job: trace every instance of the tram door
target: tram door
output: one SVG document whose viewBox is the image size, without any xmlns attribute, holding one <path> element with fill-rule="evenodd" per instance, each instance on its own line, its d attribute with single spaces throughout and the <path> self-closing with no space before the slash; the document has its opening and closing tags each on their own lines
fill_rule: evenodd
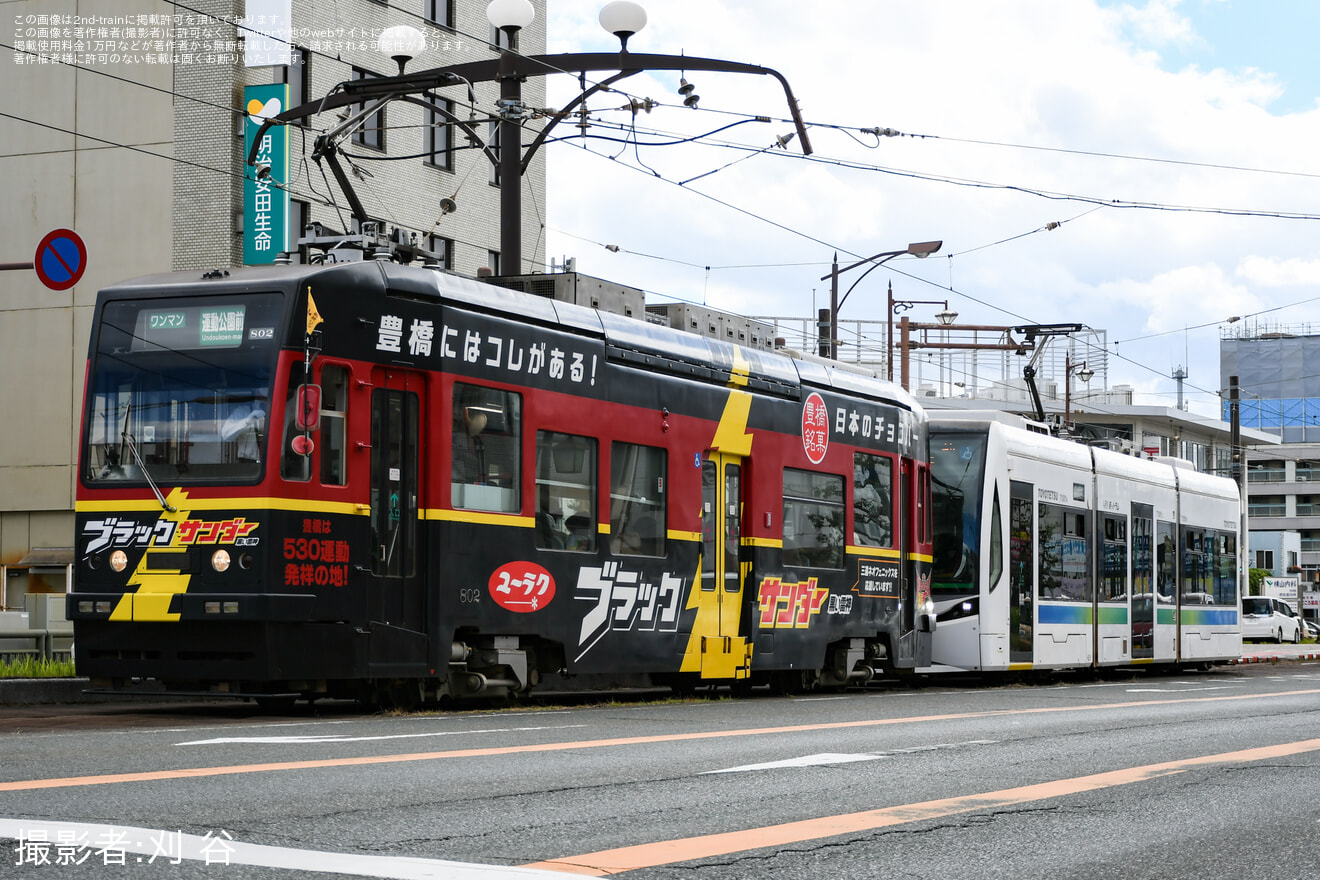
<svg viewBox="0 0 1320 880">
<path fill-rule="evenodd" d="M 1132 551 L 1131 628 L 1132 648 L 1131 655 L 1134 660 L 1154 658 L 1155 617 L 1154 562 L 1153 506 L 1135 502 L 1132 507 Z"/>
<path fill-rule="evenodd" d="M 1180 658 L 1180 625 L 1177 615 L 1179 555 L 1176 527 L 1174 523 L 1157 519 L 1155 527 L 1155 595 L 1154 660 L 1159 661 L 1172 661 Z"/>
<path fill-rule="evenodd" d="M 370 514 L 372 582 L 368 599 L 369 621 L 421 633 L 425 628 L 419 513 L 422 481 L 419 436 L 423 421 L 424 381 L 419 374 L 398 370 L 376 369 L 371 410 L 371 505 Z"/>
<path fill-rule="evenodd" d="M 926 511 L 924 504 L 920 502 L 921 491 L 916 478 L 915 461 L 904 457 L 900 461 L 900 478 L 898 482 L 898 508 L 899 512 L 897 536 L 899 541 L 900 555 L 898 593 L 902 609 L 899 630 L 905 634 L 915 629 L 915 615 L 920 599 L 915 589 L 918 554 L 916 544 L 919 529 L 924 534 L 921 524 Z"/>
<path fill-rule="evenodd" d="M 742 458 L 712 451 L 702 462 L 702 556 L 701 575 L 702 605 L 713 603 L 718 610 L 716 633 L 702 635 L 701 677 L 706 678 L 745 678 L 749 672 L 749 644 L 739 633 L 743 601 L 740 559 L 742 508 Z"/>
<path fill-rule="evenodd" d="M 1010 495 L 1010 589 L 1009 628 L 1010 664 L 1031 663 L 1034 658 L 1034 599 L 1036 578 L 1034 553 L 1035 539 L 1033 485 L 1012 480 Z"/>
</svg>

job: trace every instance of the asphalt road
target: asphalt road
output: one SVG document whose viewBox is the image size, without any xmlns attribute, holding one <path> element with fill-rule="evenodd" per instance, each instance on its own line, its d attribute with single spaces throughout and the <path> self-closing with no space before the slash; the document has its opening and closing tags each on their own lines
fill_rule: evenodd
<svg viewBox="0 0 1320 880">
<path fill-rule="evenodd" d="M 408 715 L 377 715 L 335 704 L 272 720 L 240 705 L 90 707 L 68 724 L 33 723 L 0 733 L 0 836 L 12 838 L 0 876 L 265 877 L 375 876 L 456 878 L 624 874 L 632 878 L 1012 877 L 1315 878 L 1320 867 L 1320 664 L 1290 663 L 1222 668 L 1208 673 L 1067 679 L 1045 686 L 963 684 L 780 698 L 639 701 Z"/>
</svg>

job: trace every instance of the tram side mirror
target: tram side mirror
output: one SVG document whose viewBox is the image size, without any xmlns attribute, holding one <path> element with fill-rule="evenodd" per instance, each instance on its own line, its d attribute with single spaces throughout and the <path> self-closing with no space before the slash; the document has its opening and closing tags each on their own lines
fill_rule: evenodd
<svg viewBox="0 0 1320 880">
<path fill-rule="evenodd" d="M 312 431 L 317 430 L 319 426 L 321 406 L 321 386 L 312 384 L 303 384 L 298 387 L 296 396 L 294 425 L 297 430 L 304 431 Z"/>
</svg>

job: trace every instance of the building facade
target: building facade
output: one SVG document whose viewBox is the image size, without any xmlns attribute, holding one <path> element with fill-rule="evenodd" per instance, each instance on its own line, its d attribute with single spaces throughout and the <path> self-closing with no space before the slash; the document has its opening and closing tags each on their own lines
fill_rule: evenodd
<svg viewBox="0 0 1320 880">
<path fill-rule="evenodd" d="M 1275 576 L 1299 578 L 1304 584 L 1320 584 L 1320 443 L 1290 443 L 1272 447 L 1256 447 L 1247 451 L 1248 511 L 1254 548 L 1276 551 L 1271 555 L 1258 555 L 1252 560 L 1255 567 L 1267 569 Z"/>
<path fill-rule="evenodd" d="M 398 67 L 375 48 L 383 28 L 404 23 L 423 31 L 429 47 L 409 64 L 409 72 L 496 57 L 495 35 L 485 16 L 486 0 L 412 0 L 411 5 L 345 0 L 329 5 L 292 0 L 293 65 L 244 67 L 243 34 L 234 23 L 246 13 L 243 0 L 202 0 L 187 7 L 151 0 L 129 4 L 80 0 L 17 0 L 6 5 L 17 49 L 0 60 L 5 86 L 0 96 L 0 175 L 5 184 L 5 211 L 0 213 L 0 263 L 30 262 L 44 233 L 71 228 L 87 243 L 86 273 L 70 290 L 48 290 L 32 270 L 0 270 L 0 374 L 0 406 L 10 427 L 0 453 L 0 608 L 23 608 L 25 593 L 66 590 L 71 549 L 83 379 L 93 306 L 99 288 L 128 278 L 173 270 L 205 270 L 241 265 L 243 257 L 243 89 L 252 84 L 289 83 L 291 107 L 324 96 L 345 80 L 396 74 Z M 355 188 L 373 218 L 443 255 L 445 265 L 460 273 L 515 271 L 499 263 L 498 185 L 486 156 L 439 116 L 416 104 L 395 102 L 342 143 Z M 342 231 L 351 227 L 345 196 L 308 156 L 318 134 L 340 121 L 335 114 L 290 127 L 290 242 L 311 222 Z M 533 162 L 524 175 L 523 272 L 543 271 L 544 256 L 545 166 Z M 494 82 L 439 91 L 451 109 L 481 132 L 490 133 L 499 90 Z M 537 18 L 519 36 L 519 52 L 545 52 L 545 0 L 533 0 Z M 526 105 L 545 106 L 544 80 L 531 80 L 523 86 Z"/>
<path fill-rule="evenodd" d="M 1238 377 L 1241 422 L 1244 426 L 1278 435 L 1283 443 L 1320 442 L 1320 327 L 1307 324 L 1273 324 L 1246 322 L 1227 325 L 1221 333 L 1220 348 L 1221 387 L 1229 388 L 1231 377 Z M 1228 402 L 1224 403 L 1226 418 Z"/>
</svg>

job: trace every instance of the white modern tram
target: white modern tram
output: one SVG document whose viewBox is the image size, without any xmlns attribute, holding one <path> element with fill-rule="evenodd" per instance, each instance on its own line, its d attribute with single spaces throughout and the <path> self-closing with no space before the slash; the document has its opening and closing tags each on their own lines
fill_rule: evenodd
<svg viewBox="0 0 1320 880">
<path fill-rule="evenodd" d="M 1172 459 L 1149 460 L 1091 447 L 1030 430 L 1026 420 L 992 413 L 935 413 L 930 422 L 935 553 L 932 589 L 937 619 L 931 670 L 1011 671 L 1148 664 L 1212 665 L 1241 655 L 1239 584 L 1240 497 L 1234 481 L 1197 472 L 1188 462 Z"/>
</svg>

